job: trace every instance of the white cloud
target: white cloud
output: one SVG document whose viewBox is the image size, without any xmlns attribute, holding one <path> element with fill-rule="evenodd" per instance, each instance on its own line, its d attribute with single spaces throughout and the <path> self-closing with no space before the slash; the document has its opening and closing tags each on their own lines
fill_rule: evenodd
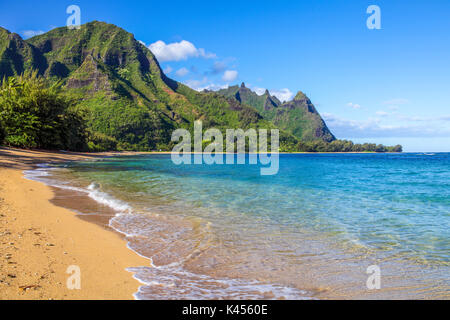
<svg viewBox="0 0 450 320">
<path fill-rule="evenodd" d="M 266 89 L 257 87 L 253 87 L 253 89 L 252 87 L 253 91 L 257 92 L 255 93 L 261 96 L 262 95 L 265 93 Z"/>
<path fill-rule="evenodd" d="M 26 38 L 30 38 L 45 33 L 44 31 L 40 30 L 24 30 L 26 31 L 22 31 L 22 35 Z"/>
<path fill-rule="evenodd" d="M 277 97 L 279 100 L 283 102 L 293 100 L 291 99 L 295 96 L 294 95 L 289 89 L 285 88 L 284 89 L 276 90 L 269 90 L 269 93 L 273 96 Z M 265 94 L 267 88 L 255 87 L 250 86 L 251 89 L 257 94 L 261 96 L 261 95 Z"/>
<path fill-rule="evenodd" d="M 229 86 L 227 85 L 220 85 L 213 83 L 209 82 L 209 78 L 205 77 L 201 80 L 197 80 L 193 79 L 187 80 L 183 83 L 196 91 L 211 90 L 215 91 L 226 88 Z"/>
<path fill-rule="evenodd" d="M 435 118 L 437 121 L 450 121 L 450 115 L 445 115 L 447 116 L 443 116 Z"/>
<path fill-rule="evenodd" d="M 397 114 L 397 118 L 401 120 L 415 122 L 446 122 L 450 121 L 450 115 L 439 116 L 435 117 L 429 117 L 411 116 L 407 115 Z"/>
<path fill-rule="evenodd" d="M 212 59 L 217 58 L 217 55 L 213 53 L 206 52 L 205 49 L 201 48 L 198 49 L 199 56 L 204 58 L 207 59 Z"/>
<path fill-rule="evenodd" d="M 398 99 L 393 99 L 386 101 L 382 102 L 382 104 L 387 106 L 389 109 L 393 110 L 397 110 L 401 107 L 399 106 L 402 105 L 409 103 L 409 100 L 402 98 L 396 98 Z"/>
<path fill-rule="evenodd" d="M 378 111 L 377 110 L 376 115 L 383 117 L 387 117 L 389 114 L 388 112 L 382 111 Z"/>
<path fill-rule="evenodd" d="M 218 61 L 217 60 L 209 70 L 204 73 L 206 74 L 215 75 L 219 74 L 223 72 L 227 69 L 227 66 L 225 62 Z"/>
<path fill-rule="evenodd" d="M 189 70 L 188 69 L 183 67 L 183 68 L 180 69 L 176 71 L 176 75 L 180 77 L 182 77 L 186 76 L 189 72 Z"/>
<path fill-rule="evenodd" d="M 197 90 L 199 91 L 208 90 L 216 91 L 222 89 L 224 89 L 228 87 L 228 85 L 221 85 L 213 83 L 211 83 L 205 86 L 201 87 L 200 86 Z"/>
<path fill-rule="evenodd" d="M 238 76 L 238 72 L 235 70 L 226 70 L 223 75 L 222 80 L 228 82 L 235 81 Z"/>
<path fill-rule="evenodd" d="M 395 105 L 388 105 L 388 107 L 387 105 L 388 109 L 393 110 L 391 111 L 395 111 L 399 110 L 399 106 Z"/>
<path fill-rule="evenodd" d="M 270 90 L 270 94 L 277 97 L 281 102 L 289 101 L 293 98 L 294 94 L 288 89 L 286 88 L 282 88 L 284 89 L 276 90 Z"/>
<path fill-rule="evenodd" d="M 166 74 L 170 74 L 173 70 L 173 68 L 169 66 L 168 66 L 162 71 Z"/>
<path fill-rule="evenodd" d="M 202 48 L 196 48 L 195 45 L 188 41 L 184 40 L 177 42 L 167 44 L 163 41 L 160 40 L 153 43 L 148 46 L 159 62 L 174 61 L 186 60 L 189 58 L 201 57 L 207 59 L 216 58 L 216 55 L 212 53 L 208 53 Z"/>
<path fill-rule="evenodd" d="M 361 109 L 361 106 L 359 104 L 355 104 L 351 102 L 346 105 L 349 107 L 355 109 Z"/>
<path fill-rule="evenodd" d="M 368 120 L 362 121 L 350 120 L 341 118 L 329 113 L 322 113 L 323 117 L 331 131 L 339 138 L 370 138 L 393 137 L 450 137 L 450 131 L 447 125 L 441 125 L 431 126 L 428 124 L 417 125 L 416 123 L 392 124 L 383 124 L 380 119 L 369 118 Z"/>
<path fill-rule="evenodd" d="M 191 79 L 184 81 L 184 84 L 193 89 L 198 91 L 202 91 L 200 90 L 198 90 L 202 87 L 206 85 L 205 84 L 209 81 L 208 80 L 205 76 L 202 80 Z"/>
</svg>

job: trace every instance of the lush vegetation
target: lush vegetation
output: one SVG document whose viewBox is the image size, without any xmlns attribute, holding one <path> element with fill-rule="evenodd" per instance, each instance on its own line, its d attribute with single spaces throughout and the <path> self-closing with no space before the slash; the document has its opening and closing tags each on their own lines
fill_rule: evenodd
<svg viewBox="0 0 450 320">
<path fill-rule="evenodd" d="M 134 39 L 133 35 L 113 25 L 95 21 L 82 25 L 79 31 L 62 27 L 24 41 L 20 36 L 0 28 L 0 78 L 2 90 L 0 98 L 0 143 L 18 147 L 98 151 L 115 150 L 130 150 L 143 151 L 172 149 L 171 134 L 176 128 L 185 128 L 192 132 L 196 120 L 202 120 L 204 130 L 213 127 L 225 132 L 229 128 L 280 129 L 280 151 L 289 152 L 308 150 L 319 151 L 332 148 L 336 151 L 347 150 L 337 142 L 308 98 L 300 93 L 293 101 L 282 103 L 267 92 L 261 96 L 242 86 L 231 87 L 227 92 L 198 92 L 165 76 L 153 54 L 143 45 Z"/>
<path fill-rule="evenodd" d="M 310 141 L 321 140 L 325 142 L 330 142 L 336 139 L 332 134 L 308 97 L 299 91 L 292 101 L 281 102 L 267 91 L 263 94 L 259 95 L 248 88 L 246 88 L 244 83 L 239 86 L 233 86 L 218 91 L 219 94 L 255 108 L 261 115 L 265 119 L 273 124 L 303 141 Z"/>
<path fill-rule="evenodd" d="M 292 141 L 283 141 L 280 145 L 280 151 L 287 152 L 402 152 L 402 146 L 388 146 L 365 143 L 366 144 L 354 144 L 353 142 L 345 140 L 337 140 L 328 129 L 325 123 L 307 96 L 300 91 L 292 101 L 284 102 L 280 102 L 276 97 L 271 95 L 267 90 L 264 94 L 260 95 L 245 87 L 245 83 L 240 86 L 231 86 L 226 89 L 222 89 L 216 92 L 230 99 L 238 100 L 241 103 L 254 107 L 260 113 L 263 118 L 268 120 L 279 128 L 292 135 L 297 138 L 297 142 L 293 144 Z"/>
<path fill-rule="evenodd" d="M 28 148 L 83 150 L 87 149 L 86 140 L 86 131 L 81 113 L 75 110 L 72 102 L 61 94 L 61 84 L 56 82 L 51 84 L 45 79 L 37 76 L 36 72 L 32 73 L 28 72 L 21 76 L 6 78 L 2 81 L 0 88 L 0 138 L 3 138 L 3 143 L 12 146 Z"/>
<path fill-rule="evenodd" d="M 89 149 L 98 151 L 111 150 L 127 150 L 131 151 L 136 150 L 142 151 L 163 150 L 168 150 L 170 144 L 171 130 L 171 126 L 166 123 L 154 111 L 131 104 L 127 99 L 121 99 L 112 104 L 105 99 L 98 99 L 87 104 L 81 103 L 80 106 L 82 110 L 87 110 L 85 119 L 86 124 L 90 131 L 89 138 Z"/>
<path fill-rule="evenodd" d="M 372 144 L 368 143 L 360 144 L 355 144 L 351 141 L 343 140 L 335 140 L 329 143 L 322 141 L 308 141 L 306 142 L 302 141 L 298 143 L 296 147 L 297 151 L 302 152 L 402 152 L 402 145 L 390 146 L 386 146 L 379 144 Z"/>
<path fill-rule="evenodd" d="M 40 76 L 35 71 L 16 76 L 3 79 L 0 86 L 0 143 L 10 146 L 28 148 L 60 149 L 86 151 L 129 150 L 143 151 L 160 150 L 172 150 L 173 144 L 170 140 L 172 130 L 176 129 L 167 122 L 151 109 L 136 105 L 124 98 L 116 100 L 112 104 L 110 99 L 99 96 L 93 99 L 79 101 L 71 97 L 70 91 L 64 89 L 61 82 L 55 82 Z M 220 129 L 225 137 L 225 132 L 228 128 L 223 122 L 236 124 L 235 128 L 247 127 L 272 129 L 276 127 L 259 119 L 261 118 L 255 110 L 245 107 L 241 113 L 236 113 L 223 111 L 219 112 L 220 108 L 227 107 L 225 98 L 213 99 L 196 93 L 191 99 L 204 99 L 201 103 L 206 106 L 209 114 L 218 113 L 217 118 L 205 117 L 203 124 L 204 130 L 214 126 Z M 282 132 L 281 137 L 282 145 L 290 151 L 298 141 L 294 137 Z M 190 131 L 193 138 L 193 127 L 189 124 L 186 128 Z M 220 104 L 216 105 L 218 100 Z"/>
<path fill-rule="evenodd" d="M 133 150 L 147 151 L 152 150 L 170 150 L 173 145 L 170 141 L 170 125 L 162 121 L 158 115 L 150 110 L 129 103 L 128 99 L 121 99 L 110 105 L 109 100 L 100 98 L 76 104 L 61 87 L 61 82 L 53 82 L 37 75 L 37 72 L 26 72 L 24 75 L 4 78 L 0 86 L 0 142 L 10 146 L 27 148 L 62 149 L 78 151 Z M 280 152 L 402 152 L 402 146 L 389 147 L 373 144 L 355 144 L 351 141 L 339 140 L 328 142 L 322 140 L 308 141 L 300 141 L 291 135 L 280 131 Z M 228 121 L 245 127 L 262 128 L 276 128 L 269 123 L 260 120 L 261 115 L 248 107 L 235 105 L 246 110 Z M 221 117 L 232 116 L 213 107 L 215 99 L 210 100 L 207 95 L 196 94 L 189 99 L 205 99 L 203 104 L 210 105 L 210 112 L 219 114 L 218 122 L 210 120 L 203 123 L 205 129 L 216 126 L 225 134 L 226 127 L 220 125 L 225 121 Z M 212 141 L 203 141 L 204 148 Z M 268 140 L 270 146 L 270 136 Z"/>
</svg>

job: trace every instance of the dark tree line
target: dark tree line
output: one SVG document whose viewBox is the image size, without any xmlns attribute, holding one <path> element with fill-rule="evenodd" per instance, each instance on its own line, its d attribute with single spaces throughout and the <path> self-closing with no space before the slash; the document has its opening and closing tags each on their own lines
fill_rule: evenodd
<svg viewBox="0 0 450 320">
<path fill-rule="evenodd" d="M 297 145 L 297 150 L 300 152 L 381 152 L 402 152 L 402 145 L 390 146 L 386 146 L 379 144 L 366 143 L 362 144 L 356 144 L 351 141 L 345 140 L 336 140 L 330 143 L 322 141 L 300 142 Z"/>
<path fill-rule="evenodd" d="M 170 135 L 170 128 L 152 111 L 143 109 L 124 101 L 113 106 L 103 103 L 99 103 L 92 106 L 84 106 L 65 95 L 61 87 L 61 82 L 53 82 L 37 75 L 37 72 L 27 72 L 22 75 L 3 79 L 0 86 L 0 144 L 23 148 L 60 149 L 76 151 L 94 151 L 127 150 L 145 151 L 158 150 L 171 150 Z M 280 151 L 293 152 L 402 152 L 402 146 L 398 145 L 393 147 L 373 144 L 358 144 L 345 140 L 336 140 L 330 143 L 319 140 L 307 142 L 299 141 L 295 138 L 281 135 L 280 140 Z"/>
</svg>

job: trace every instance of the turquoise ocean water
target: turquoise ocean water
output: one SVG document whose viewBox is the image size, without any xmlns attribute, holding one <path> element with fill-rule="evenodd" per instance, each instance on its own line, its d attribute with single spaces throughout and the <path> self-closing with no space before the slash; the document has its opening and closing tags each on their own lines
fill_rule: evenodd
<svg viewBox="0 0 450 320">
<path fill-rule="evenodd" d="M 130 248 L 150 259 L 148 266 L 134 266 L 130 269 L 143 284 L 136 296 L 141 299 L 191 298 L 195 299 L 246 298 L 304 299 L 327 298 L 440 298 L 449 299 L 450 293 L 450 154 L 317 154 L 281 155 L 278 175 L 261 177 L 259 165 L 174 165 L 168 155 L 123 156 L 95 161 L 69 163 L 50 168 L 45 166 L 27 174 L 32 178 L 78 193 L 83 193 L 116 213 L 109 225 L 127 235 Z M 369 290 L 366 285 L 367 267 L 377 265 L 381 272 L 381 289 Z M 80 207 L 80 214 L 101 214 Z"/>
</svg>

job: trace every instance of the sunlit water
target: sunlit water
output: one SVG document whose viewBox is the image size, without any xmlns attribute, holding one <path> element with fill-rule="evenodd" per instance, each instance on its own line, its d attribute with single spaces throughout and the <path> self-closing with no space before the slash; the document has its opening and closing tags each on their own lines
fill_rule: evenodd
<svg viewBox="0 0 450 320">
<path fill-rule="evenodd" d="M 386 298 L 450 298 L 450 154 L 321 154 L 317 155 L 280 155 L 280 172 L 273 176 L 261 176 L 259 165 L 173 165 L 169 155 L 155 155 L 109 158 L 98 161 L 68 163 L 52 169 L 44 167 L 32 172 L 27 176 L 73 191 L 63 195 L 68 205 L 74 193 L 83 194 L 115 212 L 109 225 L 127 235 L 130 248 L 151 259 L 148 265 L 129 269 L 144 283 L 135 297 L 142 299 L 235 299 Z M 366 268 L 372 265 L 380 266 L 381 273 L 381 290 L 368 290 Z M 105 214 L 102 205 L 93 209 L 73 202 L 69 206 L 84 214 Z"/>
</svg>

